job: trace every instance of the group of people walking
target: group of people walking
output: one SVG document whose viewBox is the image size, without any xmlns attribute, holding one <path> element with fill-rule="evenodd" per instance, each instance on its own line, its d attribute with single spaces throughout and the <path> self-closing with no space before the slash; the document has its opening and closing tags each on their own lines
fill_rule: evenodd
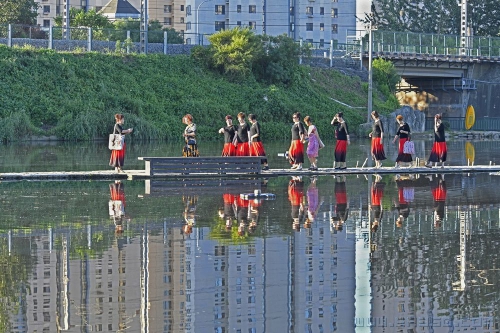
<svg viewBox="0 0 500 333">
<path fill-rule="evenodd" d="M 246 115 L 241 111 L 237 116 L 238 124 L 233 124 L 233 118 L 230 114 L 225 117 L 226 126 L 219 129 L 219 133 L 224 135 L 224 144 L 221 156 L 262 156 L 263 171 L 269 169 L 266 153 L 261 138 L 261 129 L 255 114 Z M 309 170 L 314 171 L 318 170 L 317 161 L 319 150 L 325 146 L 320 138 L 317 127 L 314 125 L 312 117 L 306 116 L 302 123 L 300 112 L 295 112 L 292 116 L 293 124 L 291 128 L 291 143 L 287 153 L 292 170 L 302 170 L 306 153 L 310 163 Z M 348 147 L 350 143 L 349 129 L 342 111 L 333 117 L 331 124 L 335 129 L 336 142 L 334 152 L 334 168 L 342 170 L 347 168 L 346 159 Z M 437 114 L 434 119 L 434 131 L 435 139 L 426 167 L 431 167 L 440 163 L 443 167 L 447 157 L 447 149 L 444 128 L 441 115 Z M 373 121 L 372 130 L 369 134 L 371 141 L 371 154 L 377 168 L 382 167 L 382 161 L 386 159 L 383 142 L 385 133 L 383 124 L 377 111 L 372 111 L 371 116 Z M 395 118 L 399 126 L 392 142 L 399 140 L 398 155 L 396 159 L 396 168 L 401 167 L 401 163 L 412 163 L 412 151 L 406 148 L 411 138 L 411 130 L 401 114 Z M 183 135 L 185 142 L 182 153 L 184 157 L 199 157 L 196 135 L 196 125 L 193 121 L 193 115 L 187 114 L 181 119 L 186 126 Z M 114 167 L 117 172 L 121 172 L 124 163 L 125 149 L 124 143 L 122 150 L 113 150 L 110 159 L 110 166 Z M 124 119 L 123 114 L 116 114 L 113 134 L 127 134 L 132 133 L 133 129 L 123 129 Z M 306 142 L 308 149 L 303 149 Z"/>
</svg>

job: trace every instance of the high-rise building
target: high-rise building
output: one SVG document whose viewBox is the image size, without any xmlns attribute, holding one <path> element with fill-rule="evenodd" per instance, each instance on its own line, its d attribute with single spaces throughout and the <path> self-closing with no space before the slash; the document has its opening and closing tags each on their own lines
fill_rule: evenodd
<svg viewBox="0 0 500 333">
<path fill-rule="evenodd" d="M 356 30 L 356 0 L 345 1 L 331 0 L 236 0 L 186 0 L 186 36 L 187 42 L 193 44 L 202 43 L 202 35 L 208 35 L 220 30 L 233 28 L 238 26 L 252 28 L 257 34 L 280 35 L 285 34 L 296 40 L 302 39 L 314 43 L 324 44 L 334 40 L 340 43 L 345 43 L 348 30 Z"/>
</svg>

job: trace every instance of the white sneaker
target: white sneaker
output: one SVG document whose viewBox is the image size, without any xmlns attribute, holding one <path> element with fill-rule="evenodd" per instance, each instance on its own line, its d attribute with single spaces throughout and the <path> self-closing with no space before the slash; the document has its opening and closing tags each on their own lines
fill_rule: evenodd
<svg viewBox="0 0 500 333">
<path fill-rule="evenodd" d="M 397 163 L 395 166 L 396 169 L 399 169 L 400 167 L 399 163 L 398 165 Z"/>
<path fill-rule="evenodd" d="M 302 165 L 297 165 L 295 169 L 296 170 L 302 170 Z"/>
</svg>

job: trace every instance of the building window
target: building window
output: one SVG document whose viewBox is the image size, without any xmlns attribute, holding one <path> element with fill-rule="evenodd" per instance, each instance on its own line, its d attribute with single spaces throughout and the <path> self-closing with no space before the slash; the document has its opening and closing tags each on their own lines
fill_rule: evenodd
<svg viewBox="0 0 500 333">
<path fill-rule="evenodd" d="M 291 22 L 289 28 L 290 32 L 294 32 L 294 24 L 292 23 Z"/>
<path fill-rule="evenodd" d="M 241 21 L 237 21 L 236 25 L 239 27 L 241 27 Z"/>
<path fill-rule="evenodd" d="M 256 5 L 249 5 L 249 13 L 256 13 Z"/>
<path fill-rule="evenodd" d="M 191 15 L 191 5 L 187 5 L 189 6 L 186 6 L 186 15 Z"/>
<path fill-rule="evenodd" d="M 164 25 L 169 25 L 170 27 L 171 23 L 171 18 L 167 17 L 165 17 L 164 20 Z"/>
<path fill-rule="evenodd" d="M 50 20 L 43 20 L 43 27 L 46 28 L 50 28 Z"/>
<path fill-rule="evenodd" d="M 172 6 L 170 5 L 164 5 L 164 13 L 171 13 L 172 10 Z"/>
<path fill-rule="evenodd" d="M 184 5 L 180 5 L 180 11 L 184 11 Z"/>
<path fill-rule="evenodd" d="M 337 18 L 338 16 L 338 9 L 336 8 L 332 8 L 331 11 L 331 17 L 333 18 Z"/>
<path fill-rule="evenodd" d="M 250 21 L 249 23 L 249 27 L 251 30 L 255 30 L 256 28 L 256 22 L 254 21 Z"/>
<path fill-rule="evenodd" d="M 237 13 L 241 13 L 241 5 L 237 5 Z"/>
<path fill-rule="evenodd" d="M 338 32 L 338 24 L 332 24 L 331 28 L 331 32 L 334 34 L 337 34 Z"/>
<path fill-rule="evenodd" d="M 225 29 L 225 21 L 215 21 L 215 31 L 220 31 Z"/>
<path fill-rule="evenodd" d="M 335 3 L 339 2 L 337 1 L 339 0 L 333 0 L 330 2 Z"/>
<path fill-rule="evenodd" d="M 191 30 L 191 22 L 187 22 L 186 25 L 186 30 Z"/>
<path fill-rule="evenodd" d="M 324 15 L 324 7 L 320 7 L 320 15 Z"/>
<path fill-rule="evenodd" d="M 43 14 L 47 15 L 48 14 L 50 13 L 50 5 L 44 5 L 43 8 Z"/>
<path fill-rule="evenodd" d="M 320 23 L 320 28 L 319 29 L 320 31 L 324 31 L 324 23 Z"/>
<path fill-rule="evenodd" d="M 319 46 L 321 48 L 325 47 L 324 46 L 324 39 L 320 39 Z"/>
<path fill-rule="evenodd" d="M 181 17 L 180 19 L 180 23 L 184 23 L 184 17 Z"/>
<path fill-rule="evenodd" d="M 313 7 L 306 7 L 306 15 L 313 15 Z"/>
<path fill-rule="evenodd" d="M 290 15 L 293 16 L 294 14 L 294 6 L 291 6 L 289 10 L 290 11 Z"/>
<path fill-rule="evenodd" d="M 306 31 L 313 31 L 313 23 L 306 23 Z"/>
<path fill-rule="evenodd" d="M 215 5 L 215 14 L 218 15 L 224 15 L 225 13 L 225 5 Z"/>
</svg>

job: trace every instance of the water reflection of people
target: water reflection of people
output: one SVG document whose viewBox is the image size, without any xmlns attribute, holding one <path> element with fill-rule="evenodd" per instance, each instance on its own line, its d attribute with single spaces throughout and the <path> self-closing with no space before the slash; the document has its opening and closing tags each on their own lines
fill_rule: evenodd
<svg viewBox="0 0 500 333">
<path fill-rule="evenodd" d="M 447 193 L 446 185 L 444 178 L 444 174 L 440 175 L 442 176 L 437 176 L 437 180 L 432 180 L 431 186 L 431 190 L 434 202 L 434 228 L 440 228 L 444 217 L 445 204 Z M 430 178 L 432 179 L 432 175 Z"/>
<path fill-rule="evenodd" d="M 198 199 L 197 196 L 193 195 L 185 195 L 187 196 L 183 196 L 184 210 L 184 211 L 183 215 L 185 224 L 184 225 L 182 229 L 183 233 L 189 236 L 192 232 L 193 225 L 194 227 L 196 223 L 195 215 L 196 213 L 196 207 Z"/>
<path fill-rule="evenodd" d="M 304 228 L 309 228 L 315 220 L 320 206 L 319 199 L 319 195 L 318 189 L 316 185 L 317 178 L 312 176 L 311 181 L 306 193 L 307 201 L 307 217 L 304 223 Z"/>
<path fill-rule="evenodd" d="M 371 222 L 370 228 L 372 232 L 377 232 L 382 218 L 383 214 L 382 202 L 385 184 L 381 181 L 383 177 L 376 175 L 373 184 L 372 182 L 371 195 L 371 208 L 373 215 L 373 219 Z"/>
<path fill-rule="evenodd" d="M 259 209 L 261 204 L 261 200 L 255 199 L 249 202 L 249 217 L 248 233 L 251 233 L 250 234 L 255 232 L 258 224 L 259 214 Z"/>
<path fill-rule="evenodd" d="M 301 176 L 295 176 L 289 181 L 288 190 L 288 197 L 291 204 L 292 226 L 295 231 L 300 231 L 300 222 L 304 215 L 304 208 L 303 204 L 304 188 L 303 182 Z"/>
<path fill-rule="evenodd" d="M 126 204 L 125 200 L 124 185 L 121 181 L 117 180 L 113 183 L 109 184 L 110 193 L 109 210 L 109 216 L 113 219 L 115 226 L 115 233 L 123 233 L 123 220 L 125 217 L 125 208 Z"/>
<path fill-rule="evenodd" d="M 405 220 L 409 215 L 410 210 L 409 205 L 409 201 L 413 199 L 413 187 L 410 179 L 404 179 L 399 177 L 395 179 L 398 191 L 398 197 L 394 199 L 394 205 L 398 212 L 398 217 L 396 220 L 396 227 L 402 227 L 402 225 Z"/>
<path fill-rule="evenodd" d="M 238 226 L 238 235 L 240 236 L 244 236 L 245 234 L 245 230 L 248 222 L 249 204 L 249 200 L 241 198 L 239 195 L 236 199 L 237 214 Z"/>
<path fill-rule="evenodd" d="M 233 222 L 236 216 L 236 197 L 234 194 L 226 193 L 224 194 L 223 195 L 223 207 L 219 212 L 219 216 L 224 220 L 225 224 L 226 231 L 230 231 L 232 227 Z"/>
<path fill-rule="evenodd" d="M 335 208 L 335 215 L 332 219 L 332 225 L 334 229 L 338 231 L 342 231 L 345 221 L 347 220 L 349 208 L 346 189 L 346 178 L 347 177 L 343 176 L 336 177 L 335 188 L 334 187 L 336 205 Z"/>
</svg>

